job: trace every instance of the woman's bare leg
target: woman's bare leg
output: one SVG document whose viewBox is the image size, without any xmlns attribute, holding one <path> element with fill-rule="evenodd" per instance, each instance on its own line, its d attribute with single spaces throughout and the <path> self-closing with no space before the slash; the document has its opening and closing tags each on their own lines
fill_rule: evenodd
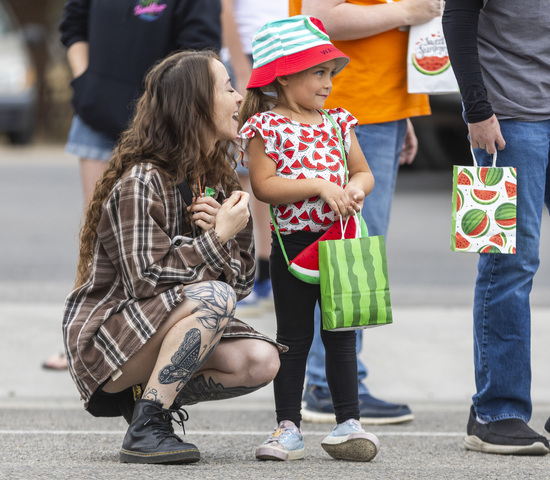
<svg viewBox="0 0 550 480">
<path fill-rule="evenodd" d="M 279 358 L 277 349 L 274 345 L 262 340 L 250 338 L 241 338 L 237 339 L 222 339 L 212 355 L 195 376 L 188 381 L 179 392 L 175 400 L 176 406 L 189 405 L 204 401 L 219 400 L 242 396 L 257 390 L 272 381 L 279 369 Z"/>
<path fill-rule="evenodd" d="M 165 408 L 169 408 L 177 394 L 205 363 L 212 354 L 219 341 L 227 323 L 234 314 L 236 299 L 233 289 L 223 282 L 211 281 L 191 285 L 184 287 L 185 301 L 173 310 L 167 321 L 139 351 L 120 368 L 122 376 L 115 381 L 111 379 L 102 389 L 108 393 L 118 392 L 138 383 L 146 384 L 142 398 L 161 403 Z"/>
</svg>

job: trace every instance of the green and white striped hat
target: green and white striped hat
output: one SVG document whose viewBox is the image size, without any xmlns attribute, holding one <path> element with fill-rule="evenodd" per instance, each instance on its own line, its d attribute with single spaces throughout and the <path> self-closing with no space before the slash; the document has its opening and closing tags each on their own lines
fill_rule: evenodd
<svg viewBox="0 0 550 480">
<path fill-rule="evenodd" d="M 336 74 L 340 72 L 349 62 L 349 58 L 332 44 L 321 21 L 315 18 L 302 15 L 292 17 L 267 23 L 255 35 L 253 39 L 253 70 L 247 88 L 261 87 L 268 85 L 274 81 L 276 77 L 294 74 L 333 59 L 337 60 Z"/>
</svg>

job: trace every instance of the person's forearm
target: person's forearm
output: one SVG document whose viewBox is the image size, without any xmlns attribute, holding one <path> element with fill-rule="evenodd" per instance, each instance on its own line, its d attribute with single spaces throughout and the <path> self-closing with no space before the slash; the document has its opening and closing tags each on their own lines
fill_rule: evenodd
<svg viewBox="0 0 550 480">
<path fill-rule="evenodd" d="M 88 42 L 80 41 L 73 44 L 68 48 L 67 53 L 67 57 L 70 68 L 74 78 L 78 77 L 84 73 L 87 70 L 89 62 L 89 46 Z"/>
<path fill-rule="evenodd" d="M 453 70 L 458 82 L 464 105 L 465 113 L 468 122 L 475 123 L 489 119 L 494 114 L 488 100 L 480 65 L 477 44 L 478 23 L 479 15 L 482 4 L 481 0 L 447 0 L 445 8 L 445 12 L 442 21 L 447 46 Z"/>
<path fill-rule="evenodd" d="M 251 63 L 248 57 L 243 50 L 240 37 L 238 31 L 238 27 L 235 20 L 233 9 L 233 0 L 222 0 L 222 17 L 221 15 L 223 44 L 229 52 L 231 66 L 234 78 L 232 80 L 234 86 L 243 96 L 246 91 L 246 85 L 250 76 L 252 69 Z"/>
<path fill-rule="evenodd" d="M 399 2 L 374 5 L 359 5 L 348 3 L 344 0 L 302 0 L 302 14 L 320 18 L 332 40 L 353 40 L 368 37 L 403 26 L 424 23 L 437 14 L 437 9 L 427 7 L 428 0 L 403 0 Z"/>
</svg>

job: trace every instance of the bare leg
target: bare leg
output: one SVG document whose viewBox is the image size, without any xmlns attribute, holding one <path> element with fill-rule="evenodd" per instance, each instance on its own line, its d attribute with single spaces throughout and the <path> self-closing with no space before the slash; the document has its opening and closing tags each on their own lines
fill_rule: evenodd
<svg viewBox="0 0 550 480">
<path fill-rule="evenodd" d="M 280 366 L 278 352 L 275 346 L 262 340 L 246 338 L 238 339 L 223 339 L 203 367 L 179 392 L 175 400 L 176 406 L 189 405 L 204 401 L 219 400 L 242 396 L 257 390 L 271 382 L 277 373 Z"/>
<path fill-rule="evenodd" d="M 174 309 L 167 321 L 147 343 L 130 359 L 121 368 L 122 375 L 116 382 L 111 379 L 103 388 L 104 392 L 112 393 L 121 391 L 137 383 L 147 384 L 142 398 L 161 403 L 165 408 L 169 408 L 177 394 L 208 360 L 221 338 L 224 329 L 235 310 L 236 299 L 233 289 L 223 282 L 209 281 L 183 287 L 187 299 Z"/>
<path fill-rule="evenodd" d="M 96 184 L 107 166 L 107 162 L 99 160 L 86 158 L 81 158 L 80 163 L 81 179 L 83 191 L 84 209 L 85 211 L 90 202 L 94 192 Z"/>
</svg>

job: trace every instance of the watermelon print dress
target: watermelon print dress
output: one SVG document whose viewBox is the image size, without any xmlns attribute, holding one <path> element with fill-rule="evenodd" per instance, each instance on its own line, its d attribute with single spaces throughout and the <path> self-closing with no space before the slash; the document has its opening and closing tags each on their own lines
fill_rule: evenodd
<svg viewBox="0 0 550 480">
<path fill-rule="evenodd" d="M 249 140 L 258 134 L 263 138 L 266 153 L 277 165 L 277 176 L 292 179 L 321 178 L 342 186 L 345 180 L 344 164 L 337 134 L 329 120 L 320 112 L 320 124 L 305 124 L 296 122 L 271 111 L 255 114 L 243 125 L 240 134 L 245 152 L 242 165 L 248 167 L 246 152 Z M 315 196 L 292 204 L 273 205 L 275 218 L 281 234 L 288 234 L 299 231 L 324 232 L 334 223 L 335 216 L 330 206 L 319 197 Z M 346 153 L 348 156 L 351 143 L 350 130 L 358 124 L 357 119 L 344 109 L 339 108 L 326 111 L 340 127 Z"/>
</svg>

